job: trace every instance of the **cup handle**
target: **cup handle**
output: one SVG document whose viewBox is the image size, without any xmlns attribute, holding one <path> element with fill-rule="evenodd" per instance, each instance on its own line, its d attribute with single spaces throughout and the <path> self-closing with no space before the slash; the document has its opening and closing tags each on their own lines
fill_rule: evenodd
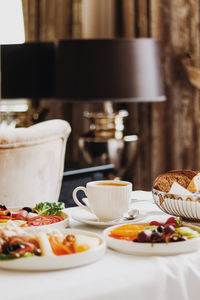
<svg viewBox="0 0 200 300">
<path fill-rule="evenodd" d="M 87 197 L 87 191 L 85 187 L 79 186 L 80 187 L 76 187 L 73 191 L 73 195 L 72 193 L 74 201 L 79 207 L 80 207 L 90 212 L 91 212 L 91 209 L 86 205 L 88 204 L 84 205 L 78 200 L 78 199 L 76 195 L 79 190 L 82 190 L 85 194 Z"/>
</svg>

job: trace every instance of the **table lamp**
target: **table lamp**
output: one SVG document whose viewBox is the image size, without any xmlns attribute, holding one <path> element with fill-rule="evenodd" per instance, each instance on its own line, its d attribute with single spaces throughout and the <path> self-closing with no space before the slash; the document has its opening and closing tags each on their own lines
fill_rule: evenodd
<svg viewBox="0 0 200 300">
<path fill-rule="evenodd" d="M 114 113 L 112 103 L 144 102 L 142 103 L 165 101 L 165 97 L 163 85 L 159 42 L 150 38 L 136 38 L 134 39 L 92 39 L 64 40 L 53 43 L 26 43 L 18 47 L 11 45 L 2 48 L 3 61 L 2 68 L 2 91 L 4 98 L 20 97 L 39 98 L 53 98 L 70 102 L 95 103 L 103 103 L 105 109 L 101 112 L 84 111 L 84 115 L 90 122 L 90 128 L 89 132 L 81 136 L 78 142 L 85 161 L 89 164 L 114 163 L 118 174 L 121 178 L 135 156 L 137 148 L 138 136 L 134 135 L 124 136 L 124 119 L 129 114 L 125 109 Z"/>
<path fill-rule="evenodd" d="M 59 41 L 57 51 L 57 61 L 56 94 L 58 98 L 70 101 L 75 101 L 92 103 L 103 102 L 104 111 L 98 112 L 94 112 L 87 111 L 83 112 L 84 116 L 90 121 L 90 130 L 79 138 L 78 144 L 84 159 L 90 165 L 95 164 L 99 164 L 113 163 L 117 171 L 117 176 L 123 178 L 127 169 L 133 161 L 137 152 L 138 138 L 136 134 L 125 136 L 123 132 L 124 128 L 124 118 L 128 116 L 128 112 L 124 109 L 114 113 L 113 103 L 122 102 L 158 102 L 165 100 L 162 76 L 159 42 L 153 39 L 147 38 L 137 38 L 135 39 L 95 39 L 77 40 Z"/>
</svg>

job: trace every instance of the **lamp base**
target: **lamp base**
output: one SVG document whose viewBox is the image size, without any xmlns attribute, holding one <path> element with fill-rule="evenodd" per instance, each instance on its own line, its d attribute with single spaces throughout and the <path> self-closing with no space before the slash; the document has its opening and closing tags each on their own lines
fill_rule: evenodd
<svg viewBox="0 0 200 300">
<path fill-rule="evenodd" d="M 123 137 L 120 139 L 109 138 L 109 139 L 94 137 L 83 137 L 85 136 L 80 137 L 78 141 L 80 149 L 84 159 L 88 165 L 103 164 L 107 164 L 109 163 L 114 164 L 118 177 L 123 178 L 123 177 L 127 170 L 133 162 L 136 156 L 138 143 L 138 135 L 129 135 Z"/>
<path fill-rule="evenodd" d="M 84 112 L 84 116 L 89 120 L 90 124 L 90 131 L 86 134 L 80 137 L 78 141 L 79 148 L 82 154 L 84 161 L 90 166 L 98 164 L 114 164 L 116 171 L 116 176 L 122 178 L 126 172 L 133 162 L 137 153 L 138 139 L 138 135 L 128 135 L 124 136 L 124 118 L 128 116 L 128 112 L 125 110 L 120 110 L 114 113 L 113 104 L 108 101 L 104 103 L 104 110 L 101 112 Z"/>
</svg>

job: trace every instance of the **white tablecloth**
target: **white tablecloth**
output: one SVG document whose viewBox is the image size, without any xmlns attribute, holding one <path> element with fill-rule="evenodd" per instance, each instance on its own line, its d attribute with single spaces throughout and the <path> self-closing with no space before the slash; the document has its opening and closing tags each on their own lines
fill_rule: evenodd
<svg viewBox="0 0 200 300">
<path fill-rule="evenodd" d="M 42 299 L 55 300 L 74 299 L 79 300 L 120 300 L 124 299 L 129 300 L 179 300 L 199 300 L 200 284 L 200 251 L 188 254 L 166 257 L 147 257 L 127 255 L 107 249 L 105 256 L 100 260 L 92 264 L 68 270 L 45 272 L 23 272 L 0 270 L 0 299 L 5 300 L 38 300 Z M 134 199 L 132 205 L 138 208 L 142 214 L 145 214 L 145 220 L 149 221 L 155 218 L 161 220 L 167 219 L 169 216 L 161 212 L 153 203 L 150 192 L 137 191 L 132 194 Z M 70 219 L 71 228 L 76 228 L 94 231 L 101 233 L 102 229 L 87 226 Z M 66 210 L 70 214 L 75 208 L 70 208 Z"/>
</svg>

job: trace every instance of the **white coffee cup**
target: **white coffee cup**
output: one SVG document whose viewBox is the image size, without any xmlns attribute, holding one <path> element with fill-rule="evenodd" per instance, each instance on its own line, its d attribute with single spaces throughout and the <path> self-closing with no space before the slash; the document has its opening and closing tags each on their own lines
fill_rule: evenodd
<svg viewBox="0 0 200 300">
<path fill-rule="evenodd" d="M 130 206 L 131 197 L 132 189 L 132 183 L 127 181 L 115 180 L 102 180 L 100 181 L 95 181 L 87 183 L 86 187 L 80 186 L 74 189 L 73 194 L 73 198 L 76 204 L 86 210 L 93 213 L 97 216 L 100 221 L 112 220 L 123 215 L 123 213 L 127 212 Z M 79 190 L 82 190 L 85 194 L 87 198 L 87 202 L 82 199 L 82 201 L 87 205 L 84 205 L 78 200 L 76 195 Z"/>
</svg>

